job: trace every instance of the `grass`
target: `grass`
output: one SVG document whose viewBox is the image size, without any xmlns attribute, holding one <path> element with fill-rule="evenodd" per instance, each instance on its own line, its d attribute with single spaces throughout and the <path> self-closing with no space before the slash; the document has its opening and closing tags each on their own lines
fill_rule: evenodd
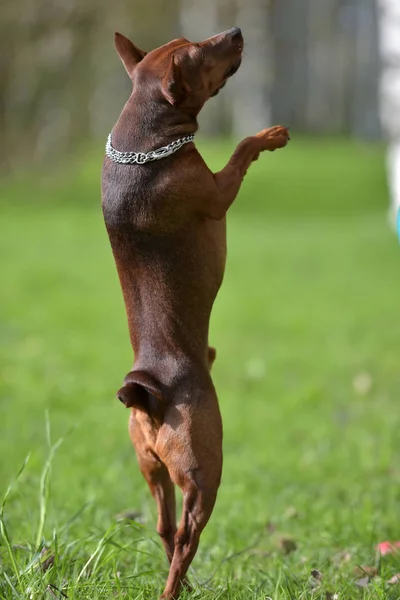
<svg viewBox="0 0 400 600">
<path fill-rule="evenodd" d="M 190 598 L 245 600 L 252 599 L 356 598 L 399 598 L 400 586 L 386 583 L 400 568 L 399 556 L 376 557 L 377 542 L 400 539 L 400 413 L 398 409 L 399 381 L 399 247 L 386 222 L 386 194 L 382 149 L 336 140 L 293 140 L 290 148 L 261 158 L 250 171 L 229 217 L 229 256 L 226 276 L 212 318 L 211 341 L 219 349 L 214 374 L 224 420 L 224 474 L 215 511 L 204 533 L 191 573 L 195 589 Z M 121 295 L 99 208 L 99 154 L 81 164 L 32 184 L 25 179 L 1 184 L 2 202 L 1 369 L 0 486 L 6 496 L 0 511 L 0 595 L 1 599 L 65 597 L 72 599 L 155 598 L 161 592 L 167 567 L 155 529 L 155 507 L 137 467 L 127 432 L 127 413 L 114 397 L 132 358 Z M 233 144 L 203 145 L 209 164 L 219 169 Z M 365 586 L 357 586 L 356 565 L 378 567 L 378 575 Z M 312 568 L 322 572 L 322 581 L 310 576 Z"/>
</svg>

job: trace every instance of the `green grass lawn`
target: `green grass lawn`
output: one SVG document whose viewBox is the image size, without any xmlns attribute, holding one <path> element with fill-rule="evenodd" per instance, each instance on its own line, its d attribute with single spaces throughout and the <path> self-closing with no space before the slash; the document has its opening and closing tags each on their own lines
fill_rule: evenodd
<svg viewBox="0 0 400 600">
<path fill-rule="evenodd" d="M 262 156 L 250 171 L 229 217 L 229 253 L 226 277 L 213 313 L 210 342 L 217 347 L 218 357 L 213 371 L 224 421 L 224 473 L 217 504 L 190 573 L 196 598 L 250 599 L 359 598 L 400 598 L 400 586 L 386 583 L 400 568 L 400 556 L 391 555 L 378 560 L 375 549 L 377 542 L 400 539 L 400 311 L 400 249 L 386 222 L 387 201 L 382 149 L 333 140 L 293 140 L 289 149 Z M 1 283 L 0 494 L 15 479 L 28 453 L 30 458 L 5 501 L 0 549 L 0 598 L 63 598 L 59 589 L 70 599 L 155 598 L 161 592 L 168 568 L 155 530 L 156 508 L 138 470 L 127 432 L 128 413 L 114 396 L 132 360 L 121 294 L 100 211 L 99 177 L 101 153 L 77 167 L 28 185 L 27 180 L 2 185 Z M 220 169 L 234 144 L 201 145 L 210 165 Z M 355 584 L 364 576 L 354 572 L 357 565 L 378 567 L 378 574 L 365 587 Z M 323 574 L 321 581 L 309 575 L 314 568 Z"/>
</svg>

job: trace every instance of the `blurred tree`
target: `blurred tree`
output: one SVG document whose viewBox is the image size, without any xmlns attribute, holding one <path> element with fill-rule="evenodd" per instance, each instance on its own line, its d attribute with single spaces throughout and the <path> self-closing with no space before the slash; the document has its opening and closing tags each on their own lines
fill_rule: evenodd
<svg viewBox="0 0 400 600">
<path fill-rule="evenodd" d="M 352 38 L 354 42 L 354 48 L 351 85 L 347 85 L 351 99 L 351 108 L 348 117 L 348 132 L 354 137 L 375 139 L 380 136 L 380 128 L 378 102 L 378 91 L 380 64 L 378 48 L 378 29 L 376 0 L 354 0 L 347 5 L 354 11 Z"/>
<path fill-rule="evenodd" d="M 273 34 L 273 81 L 271 97 L 273 120 L 287 126 L 304 128 L 304 121 L 307 109 L 308 91 L 308 29 L 310 16 L 309 11 L 309 0 L 277 0 L 272 5 L 271 26 Z"/>
<path fill-rule="evenodd" d="M 272 60 L 273 44 L 270 18 L 271 2 L 267 0 L 236 0 L 237 14 L 237 24 L 243 29 L 245 41 L 245 49 L 242 67 L 235 77 L 232 84 L 234 89 L 231 100 L 232 106 L 232 132 L 239 137 L 251 134 L 270 126 L 271 116 L 270 99 L 272 80 Z"/>
</svg>

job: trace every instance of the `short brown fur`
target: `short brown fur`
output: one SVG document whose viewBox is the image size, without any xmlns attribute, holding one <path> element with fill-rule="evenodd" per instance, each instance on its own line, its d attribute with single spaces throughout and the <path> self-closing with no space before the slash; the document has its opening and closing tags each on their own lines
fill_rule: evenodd
<svg viewBox="0 0 400 600">
<path fill-rule="evenodd" d="M 226 166 L 216 174 L 209 170 L 192 142 L 169 157 L 142 165 L 123 165 L 105 158 L 102 177 L 103 213 L 123 292 L 135 362 L 117 396 L 131 411 L 129 430 L 141 470 L 157 503 L 158 511 L 157 528 L 171 566 L 162 599 L 177 598 L 183 585 L 187 585 L 186 573 L 197 549 L 201 532 L 210 518 L 220 482 L 222 465 L 222 426 L 217 397 L 210 374 L 216 351 L 208 345 L 210 313 L 224 274 L 226 255 L 226 213 L 236 196 L 248 168 L 261 152 L 286 146 L 289 137 L 287 128 L 278 125 L 241 141 Z M 119 151 L 150 151 L 197 130 L 197 115 L 208 98 L 215 95 L 240 66 L 244 41 L 240 29 L 234 28 L 200 43 L 192 43 L 185 39 L 175 40 L 147 54 L 118 32 L 115 37 L 116 48 L 132 82 L 132 92 L 112 133 L 112 145 Z M 180 524 L 176 527 L 174 483 L 183 491 L 183 511 Z"/>
</svg>

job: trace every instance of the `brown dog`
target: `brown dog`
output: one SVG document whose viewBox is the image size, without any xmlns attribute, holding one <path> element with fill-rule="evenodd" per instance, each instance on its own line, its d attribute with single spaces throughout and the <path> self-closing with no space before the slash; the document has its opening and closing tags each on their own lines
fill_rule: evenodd
<svg viewBox="0 0 400 600">
<path fill-rule="evenodd" d="M 248 168 L 261 152 L 285 146 L 289 138 L 287 129 L 278 125 L 241 141 L 225 168 L 216 174 L 209 170 L 191 140 L 197 129 L 197 115 L 207 100 L 214 95 L 240 67 L 243 41 L 240 29 L 233 28 L 200 43 L 192 43 L 185 39 L 177 39 L 147 54 L 119 33 L 115 37 L 116 49 L 133 83 L 133 91 L 109 139 L 102 177 L 103 212 L 124 296 L 135 362 L 118 393 L 119 399 L 131 410 L 130 431 L 140 468 L 158 505 L 158 528 L 171 568 L 162 598 L 176 598 L 186 581 L 185 575 L 198 547 L 200 534 L 211 516 L 220 482 L 222 463 L 222 426 L 217 397 L 210 374 L 216 351 L 208 346 L 209 319 L 213 303 L 223 278 L 226 255 L 225 215 L 236 196 Z M 177 531 L 176 524 L 174 483 L 183 492 L 183 514 Z"/>
</svg>

